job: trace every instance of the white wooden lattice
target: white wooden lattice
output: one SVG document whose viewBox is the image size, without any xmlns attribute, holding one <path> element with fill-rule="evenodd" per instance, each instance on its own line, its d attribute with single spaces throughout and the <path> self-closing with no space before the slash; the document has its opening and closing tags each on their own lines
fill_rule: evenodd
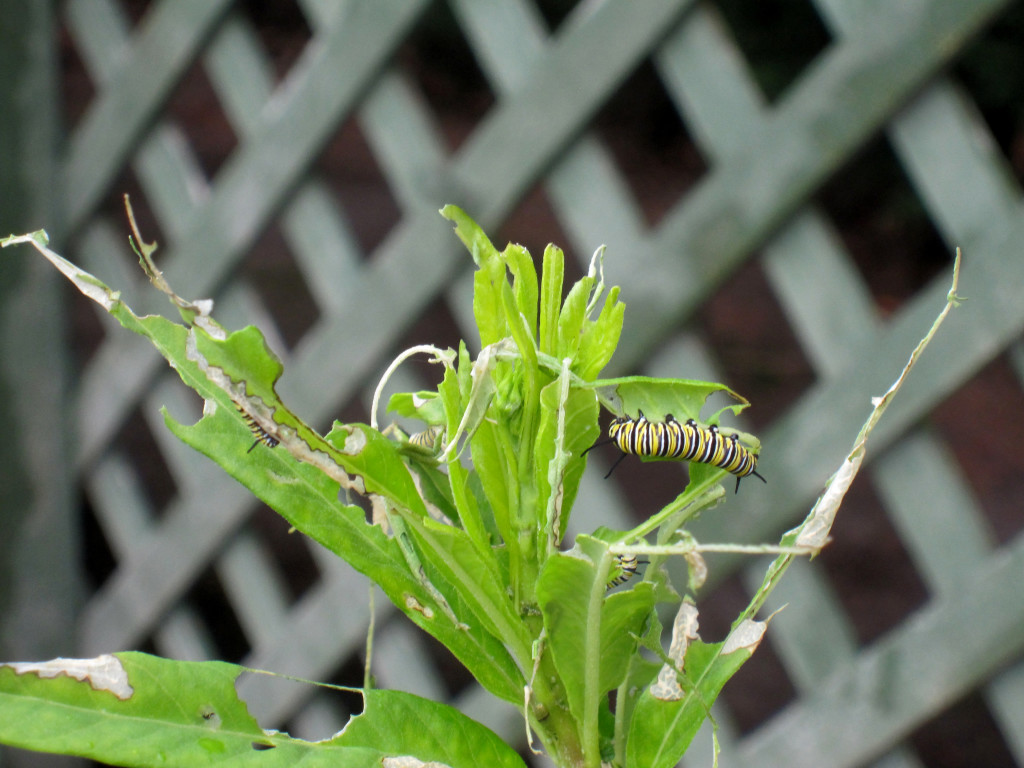
<svg viewBox="0 0 1024 768">
<path fill-rule="evenodd" d="M 160 309 L 133 272 L 121 220 L 105 214 L 122 172 L 129 169 L 166 241 L 159 257 L 169 280 L 185 296 L 217 295 L 219 317 L 235 327 L 255 319 L 286 350 L 272 313 L 236 270 L 267 227 L 276 225 L 316 307 L 314 324 L 288 351 L 282 395 L 310 420 L 325 422 L 353 402 L 366 407 L 372 378 L 427 307 L 440 300 L 468 338 L 466 259 L 436 209 L 456 201 L 493 232 L 538 184 L 581 262 L 601 243 L 609 243 L 608 272 L 630 307 L 616 369 L 719 379 L 715 354 L 685 322 L 758 251 L 757 262 L 815 376 L 815 383 L 762 434 L 768 487 L 741 496 L 697 531 L 707 540 L 768 541 L 802 516 L 867 412 L 867 396 L 882 393 L 941 303 L 948 283 L 945 274 L 885 319 L 814 194 L 870 139 L 883 133 L 944 242 L 967 253 L 964 293 L 980 299 L 945 328 L 874 440 L 873 485 L 931 597 L 923 608 L 866 650 L 859 647 L 818 562 L 793 570 L 776 600 L 791 605 L 773 624 L 770 642 L 799 698 L 777 718 L 741 738 L 722 708 L 723 765 L 919 765 L 905 735 L 972 690 L 979 690 L 1017 763 L 1024 764 L 1024 691 L 1020 536 L 996 546 L 974 492 L 940 435 L 921 420 L 942 400 L 1004 349 L 1024 376 L 1020 188 L 966 91 L 942 72 L 976 33 L 1015 5 L 1007 0 L 816 0 L 813 5 L 833 40 L 775 103 L 767 104 L 716 4 L 671 0 L 655 3 L 583 2 L 551 33 L 531 0 L 451 0 L 446 4 L 494 96 L 494 104 L 454 151 L 397 52 L 431 8 L 423 0 L 298 1 L 312 37 L 283 82 L 276 82 L 268 55 L 242 8 L 229 0 L 176 0 L 151 3 L 134 29 L 116 0 L 77 0 L 63 6 L 61 21 L 97 92 L 71 134 L 61 168 L 66 237 L 72 256 L 127 294 L 136 308 Z M 92 654 L 150 641 L 160 654 L 199 659 L 217 653 L 216 641 L 188 593 L 198 575 L 212 568 L 250 650 L 243 663 L 321 680 L 360 653 L 368 614 L 358 575 L 310 545 L 316 583 L 293 599 L 271 547 L 250 523 L 256 505 L 246 492 L 163 430 L 158 406 L 195 416 L 197 407 L 146 345 L 105 323 L 103 340 L 84 369 L 75 396 L 78 440 L 74 466 L 117 566 L 82 612 L 77 652 Z M 708 165 L 707 174 L 652 227 L 613 157 L 591 125 L 595 114 L 641 63 L 649 61 Z M 362 253 L 351 217 L 315 166 L 324 147 L 347 121 L 354 120 L 387 184 L 400 218 L 372 253 Z M 238 147 L 209 179 L 182 129 L 164 110 L 192 66 L 202 68 L 236 137 Z M 378 638 L 379 682 L 443 698 L 446 685 L 411 627 L 389 621 Z M 346 714 L 331 700 L 299 687 L 269 697 L 259 680 L 245 681 L 265 725 L 290 719 L 296 733 L 341 727 Z M 176 492 L 163 509 L 156 509 L 118 432 L 137 413 L 143 417 Z M 619 526 L 631 514 L 624 496 L 593 472 L 579 494 L 588 520 Z M 521 730 L 516 714 L 469 687 L 454 702 L 512 738 Z M 749 590 L 760 577 L 756 565 L 722 561 L 712 576 L 720 580 L 736 570 Z"/>
</svg>

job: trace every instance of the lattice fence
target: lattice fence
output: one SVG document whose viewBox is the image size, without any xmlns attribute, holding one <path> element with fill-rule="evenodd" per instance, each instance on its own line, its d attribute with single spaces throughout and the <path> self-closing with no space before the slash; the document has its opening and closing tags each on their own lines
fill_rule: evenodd
<svg viewBox="0 0 1024 768">
<path fill-rule="evenodd" d="M 230 328 L 256 321 L 286 361 L 283 397 L 313 422 L 366 419 L 373 382 L 397 350 L 412 343 L 472 339 L 467 258 L 436 209 L 455 201 L 486 227 L 540 250 L 548 239 L 568 247 L 582 270 L 597 244 L 608 244 L 608 280 L 622 286 L 628 320 L 614 371 L 724 380 L 751 398 L 768 486 L 747 489 L 696 531 L 704 540 L 772 541 L 806 512 L 868 412 L 870 397 L 884 391 L 944 301 L 953 246 L 965 250 L 964 307 L 955 312 L 872 442 L 870 474 L 858 482 L 830 550 L 786 575 L 767 642 L 716 708 L 727 766 L 1024 765 L 1023 405 L 1024 225 L 1018 176 L 1024 166 L 1024 124 L 1011 112 L 1024 57 L 1020 4 L 1004 0 L 817 0 L 778 2 L 447 0 L 299 0 L 288 2 L 71 0 L 32 28 L 60 52 L 68 140 L 57 160 L 57 225 L 47 223 L 64 252 L 123 292 L 134 308 L 161 312 L 127 249 L 119 195 L 126 190 L 163 246 L 157 258 L 180 295 L 217 298 L 217 317 Z M 160 405 L 182 419 L 197 418 L 200 406 L 146 344 L 69 298 L 77 365 L 71 397 L 71 481 L 83 500 L 81 553 L 94 583 L 60 653 L 71 656 L 140 646 L 176 658 L 223 658 L 306 678 L 358 683 L 369 608 L 362 577 L 286 529 L 239 486 L 164 430 Z M 447 699 L 513 740 L 523 731 L 519 715 L 453 672 L 431 642 L 378 600 L 375 671 L 380 685 Z M 679 491 L 682 469 L 634 465 L 605 483 L 594 466 L 580 489 L 578 529 L 625 525 Z M 263 724 L 318 738 L 342 727 L 349 703 L 298 684 L 282 690 L 251 678 L 241 687 Z M 763 563 L 712 561 L 713 585 L 703 603 L 705 637 L 714 637 L 763 574 Z M 54 646 L 25 611 L 16 616 L 25 648 Z M 978 60 L 1005 90 L 994 94 L 971 90 Z M 925 235 L 870 218 L 876 210 L 902 211 Z M 795 57 L 780 75 L 758 58 L 792 48 Z M 710 765 L 709 738 L 701 736 L 687 765 Z M 1009 125 L 990 123 L 981 100 L 1011 116 Z M 429 383 L 425 369 L 409 372 L 405 387 Z"/>
</svg>

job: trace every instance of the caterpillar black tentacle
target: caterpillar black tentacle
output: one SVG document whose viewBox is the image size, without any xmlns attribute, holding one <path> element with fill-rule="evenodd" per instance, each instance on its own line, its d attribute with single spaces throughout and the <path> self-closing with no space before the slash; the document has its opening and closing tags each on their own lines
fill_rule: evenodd
<svg viewBox="0 0 1024 768">
<path fill-rule="evenodd" d="M 766 482 L 765 478 L 756 471 L 758 455 L 740 443 L 737 434 L 723 435 L 716 426 L 705 428 L 700 426 L 692 419 L 682 424 L 669 414 L 664 422 L 651 422 L 645 418 L 642 411 L 638 411 L 638 418 L 616 417 L 609 426 L 609 439 L 596 443 L 586 450 L 584 454 L 596 446 L 615 442 L 622 453 L 605 476 L 607 478 L 626 455 L 672 458 L 707 464 L 724 470 L 736 476 L 736 492 L 742 477 L 753 475 Z"/>
</svg>

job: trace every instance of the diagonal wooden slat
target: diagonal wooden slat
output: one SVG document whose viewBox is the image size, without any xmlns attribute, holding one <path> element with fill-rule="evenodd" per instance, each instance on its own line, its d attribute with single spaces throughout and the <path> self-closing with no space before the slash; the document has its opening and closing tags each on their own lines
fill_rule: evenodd
<svg viewBox="0 0 1024 768">
<path fill-rule="evenodd" d="M 807 353 L 822 374 L 840 371 L 858 345 L 870 337 L 873 312 L 866 287 L 838 246 L 838 239 L 819 213 L 809 205 L 767 243 L 764 268 Z M 728 162 L 730 157 L 758 140 L 759 124 L 768 116 L 750 74 L 745 71 L 726 36 L 720 18 L 703 8 L 659 49 L 656 60 L 660 70 L 704 152 L 719 162 Z"/>
<path fill-rule="evenodd" d="M 322 401 L 322 389 L 314 381 L 331 381 L 337 393 L 349 390 L 365 377 L 370 363 L 377 359 L 364 340 L 396 334 L 425 305 L 425 297 L 433 295 L 449 278 L 453 269 L 464 263 L 464 258 L 452 244 L 450 231 L 432 207 L 410 211 L 400 224 L 391 232 L 374 255 L 357 290 L 360 294 L 378 297 L 374 302 L 350 303 L 342 314 L 332 318 L 307 336 L 295 353 L 300 370 L 308 363 L 318 369 L 317 377 L 295 376 L 290 391 L 299 402 Z M 494 174 L 486 155 L 530 149 L 526 164 L 537 173 L 556 150 L 574 124 L 563 123 L 551 126 L 558 134 L 546 138 L 544 146 L 537 145 L 536 137 L 519 135 L 515 130 L 519 110 L 508 108 L 486 118 L 473 137 L 474 150 L 465 145 L 452 160 L 447 175 L 453 184 L 450 191 L 464 188 L 461 179 L 493 180 L 481 193 L 512 205 L 504 177 Z M 568 46 L 578 55 L 572 66 L 586 66 L 585 49 L 577 36 L 593 44 L 588 27 L 606 13 L 621 19 L 619 4 L 604 4 L 577 29 L 568 29 L 555 45 Z M 454 198 L 475 211 L 487 210 L 490 203 L 466 201 L 462 193 Z M 635 64 L 636 51 L 614 60 L 621 69 Z M 643 27 L 649 41 L 661 30 L 647 19 Z M 540 97 L 528 93 L 519 103 L 521 110 L 529 111 L 529 102 Z M 607 92 L 608 82 L 595 82 L 588 86 L 591 91 Z M 486 225 L 488 216 L 477 215 Z M 330 409 L 330 402 L 319 407 Z"/>
<path fill-rule="evenodd" d="M 922 3 L 920 13 L 935 12 L 927 23 L 906 21 L 900 35 L 898 25 L 885 26 L 860 40 L 837 43 L 819 57 L 789 96 L 781 101 L 744 151 L 731 157 L 695 189 L 664 220 L 641 264 L 626 275 L 613 274 L 613 282 L 623 284 L 634 297 L 633 324 L 618 364 L 633 368 L 636 354 L 651 345 L 664 330 L 689 315 L 715 285 L 727 275 L 820 184 L 902 104 L 903 100 L 948 61 L 958 47 L 1007 5 L 1003 0 Z"/>
<path fill-rule="evenodd" d="M 769 469 L 782 483 L 783 494 L 775 490 L 781 483 L 771 483 L 757 501 L 756 512 L 745 499 L 740 500 L 735 514 L 701 522 L 698 535 L 705 540 L 756 541 L 774 538 L 775 533 L 788 527 L 817 493 L 821 481 L 837 466 L 848 445 L 833 445 L 829 435 L 854 435 L 868 412 L 867 396 L 883 392 L 902 366 L 908 351 L 922 334 L 945 299 L 948 286 L 944 276 L 920 294 L 886 330 L 875 338 L 872 349 L 849 369 L 863 371 L 863 375 L 814 387 L 790 412 L 769 429 L 763 443 L 765 457 L 772 457 Z M 972 250 L 980 264 L 999 263 L 1003 272 L 973 286 L 977 294 L 992 295 L 994 304 L 970 313 L 954 313 L 954 320 L 945 325 L 870 441 L 869 460 L 903 433 L 936 402 L 955 388 L 1022 331 L 1024 316 L 1018 302 L 1002 296 L 1002 281 L 1024 280 L 1024 265 L 1011 256 L 1024 231 L 1019 220 L 1003 231 L 1003 240 L 997 248 Z M 829 429 L 817 428 L 826 413 Z M 727 565 L 718 575 L 730 572 Z"/>
<path fill-rule="evenodd" d="M 856 664 L 854 632 L 845 616 L 835 609 L 839 599 L 830 589 L 817 566 L 801 561 L 789 570 L 765 608 L 768 613 L 785 607 L 785 612 L 772 621 L 770 643 L 783 660 L 787 671 L 801 697 L 812 696 L 822 682 L 839 670 Z M 911 747 L 903 745 L 892 746 L 891 734 L 879 734 L 878 751 L 888 750 L 884 756 L 872 762 L 873 768 L 915 768 L 920 765 Z M 745 574 L 745 582 L 749 590 L 757 590 L 764 574 L 749 567 Z M 735 749 L 740 740 L 731 739 L 722 742 L 726 749 Z M 758 738 L 756 732 L 750 738 Z"/>
<path fill-rule="evenodd" d="M 133 148 L 139 143 L 142 132 L 168 97 L 183 72 L 189 65 L 211 29 L 233 0 L 182 0 L 177 3 L 160 3 L 144 21 L 142 28 L 103 91 L 72 136 L 64 171 L 63 187 L 76 192 L 68 200 L 67 218 L 69 231 L 76 231 L 106 193 L 110 183 Z M 90 17 L 90 0 L 77 0 L 76 10 L 84 20 Z"/>
<path fill-rule="evenodd" d="M 985 695 L 993 716 L 1008 747 L 1017 763 L 1024 763 L 1024 736 L 1021 724 L 1024 720 L 1024 697 L 1021 692 L 1024 688 L 1024 667 L 1018 659 L 1014 666 L 1000 673 L 999 677 L 991 681 L 986 687 Z"/>
<path fill-rule="evenodd" d="M 859 277 L 847 276 L 846 261 L 824 234 L 820 218 L 804 212 L 767 246 L 765 266 L 804 343 L 811 342 L 812 360 L 827 371 L 841 371 L 856 349 L 872 335 L 873 315 L 864 291 L 849 290 L 860 285 Z M 736 59 L 722 56 L 721 31 L 712 18 L 697 15 L 677 38 L 670 53 L 666 46 L 660 51 L 662 70 L 683 98 L 685 110 L 697 120 L 692 124 L 710 152 L 727 156 L 731 144 L 746 141 L 762 110 L 755 94 L 743 85 L 751 80 L 734 66 Z M 779 649 L 799 689 L 812 692 L 826 671 L 849 662 L 853 654 L 850 631 L 835 610 L 811 568 L 796 568 L 766 608 L 773 611 L 787 602 L 800 607 L 796 610 L 813 612 L 816 631 L 810 634 L 802 629 L 812 623 L 806 618 L 787 616 L 777 621 L 771 642 Z M 905 464 L 894 454 L 905 454 L 901 446 L 882 467 L 887 474 L 922 481 L 924 475 L 895 469 Z M 932 505 L 919 505 L 920 497 L 908 487 L 892 501 L 910 503 L 913 509 L 932 509 Z M 914 764 L 914 756 L 900 749 L 886 757 L 885 765 Z M 751 591 L 760 585 L 761 572 L 751 567 L 746 576 Z M 809 662 L 819 664 L 818 671 L 804 670 Z M 832 633 L 821 631 L 832 622 L 837 625 Z M 716 82 L 714 88 L 701 88 L 708 81 Z M 701 67 L 709 69 L 707 76 L 702 76 Z M 958 512 L 967 507 L 952 506 Z M 731 79 L 724 76 L 732 68 Z"/>
<path fill-rule="evenodd" d="M 560 220 L 572 236 L 583 266 L 600 243 L 613 243 L 624 254 L 630 253 L 631 247 L 642 240 L 642 216 L 620 177 L 609 154 L 592 135 L 583 134 L 562 152 L 545 175 L 544 182 Z M 543 23 L 534 7 L 518 0 L 511 0 L 485 5 L 467 0 L 455 0 L 453 8 L 468 36 L 468 40 L 494 88 L 500 93 L 514 93 L 530 78 L 548 43 L 543 28 Z M 500 53 L 507 47 L 512 47 L 519 53 L 514 58 Z"/>
<path fill-rule="evenodd" d="M 936 226 L 949 242 L 983 240 L 989 231 L 984 222 L 989 219 L 1008 219 L 1019 215 L 1021 189 L 1006 158 L 999 152 L 982 118 L 960 91 L 947 81 L 930 87 L 893 126 L 890 134 L 901 161 L 922 197 Z"/>
<path fill-rule="evenodd" d="M 692 0 L 676 0 L 649 7 L 646 14 L 637 15 L 627 5 L 605 2 L 565 22 L 564 31 L 533 66 L 529 83 L 501 102 L 461 149 L 458 162 L 453 169 L 453 177 L 482 222 L 495 222 L 501 219 L 537 177 L 539 166 L 535 161 L 522 163 L 523 154 L 509 149 L 530 146 L 538 159 L 554 157 L 636 65 L 648 47 L 664 35 L 666 28 L 690 8 Z M 544 116 L 542 120 L 524 122 L 522 115 Z M 603 42 L 614 38 L 617 44 L 610 49 Z"/>
<path fill-rule="evenodd" d="M 184 296 L 208 296 L 261 230 L 325 140 L 328 133 L 361 92 L 362 84 L 375 72 L 415 18 L 423 3 L 400 3 L 390 0 L 382 5 L 357 4 L 350 15 L 337 21 L 306 61 L 292 71 L 292 88 L 287 82 L 262 110 L 263 124 L 222 168 L 208 202 L 200 207 L 181 238 L 169 248 L 161 261 L 169 281 Z M 116 376 L 107 368 L 92 368 L 79 396 L 82 435 L 108 435 L 112 430 L 108 410 L 97 406 L 112 385 L 125 392 L 124 403 L 137 398 L 159 363 L 150 357 L 125 368 Z M 84 445 L 78 463 L 86 462 L 98 446 L 95 441 Z M 114 346 L 131 343 L 120 340 L 109 342 Z M 203 258 L 203 253 L 216 255 L 214 259 Z"/>
<path fill-rule="evenodd" d="M 357 4 L 346 18 L 339 20 L 296 66 L 262 111 L 263 123 L 220 169 L 209 204 L 203 207 L 179 242 L 172 244 L 164 259 L 166 276 L 186 296 L 208 294 L 224 276 L 254 239 L 296 181 L 307 168 L 336 125 L 361 94 L 365 83 L 378 70 L 422 9 L 423 3 L 388 0 L 380 4 Z M 196 263 L 188 255 L 201 248 L 221 254 L 217 261 Z M 250 183 L 255 177 L 262 181 L 258 186 Z"/>
<path fill-rule="evenodd" d="M 857 766 L 874 757 L 881 744 L 887 744 L 951 703 L 1024 650 L 1024 593 L 1018 586 L 1020 569 L 1024 566 L 1024 540 L 1019 539 L 988 561 L 958 592 L 932 604 L 859 656 L 856 663 L 819 682 L 815 692 L 765 727 L 730 754 L 723 750 L 722 764 L 809 766 Z"/>
<path fill-rule="evenodd" d="M 795 652 L 790 656 L 804 658 L 809 657 L 813 657 L 812 653 L 805 651 L 801 652 Z M 922 480 L 922 475 L 913 473 L 903 473 L 902 477 L 903 476 L 908 477 L 914 477 L 915 480 L 919 482 Z M 1010 706 L 1010 711 L 1018 712 L 1020 707 L 1016 704 L 1016 700 L 1020 698 L 1017 695 L 1014 699 L 1014 703 Z M 896 466 L 897 466 L 897 462 L 893 459 L 885 464 L 884 468 L 887 470 Z M 964 517 L 962 513 L 965 507 L 961 506 L 956 508 L 957 516 L 962 518 Z M 946 157 L 950 154 L 948 150 L 949 143 L 948 141 L 943 143 L 945 149 Z M 902 494 L 904 499 L 910 497 L 909 488 L 907 488 L 907 493 Z M 928 529 L 932 530 L 935 529 L 942 529 L 940 528 L 935 528 L 933 525 L 929 524 Z M 932 121 L 929 121 L 929 125 L 934 126 L 936 122 Z M 818 616 L 818 623 L 821 619 L 821 614 L 819 611 Z M 970 188 L 970 184 L 966 184 L 964 188 Z M 1007 722 L 1012 722 L 1012 718 L 1007 718 Z M 915 501 L 921 502 L 920 498 L 916 498 Z M 915 113 L 917 111 L 911 111 L 911 114 Z M 926 506 L 921 508 L 929 508 L 927 504 Z M 912 137 L 908 142 L 912 142 Z M 958 209 L 958 211 L 962 211 L 964 209 Z M 1007 696 L 1008 700 L 1011 696 Z M 902 757 L 898 759 L 903 759 Z M 977 131 L 974 132 L 977 134 Z M 984 185 L 982 185 L 984 189 Z M 792 584 L 789 586 L 793 586 Z M 897 756 L 893 756 L 894 758 Z"/>
<path fill-rule="evenodd" d="M 425 107 L 401 74 L 393 71 L 384 74 L 377 82 L 360 111 L 359 119 L 374 153 L 401 207 L 406 210 L 430 204 L 437 199 L 437 179 L 443 176 L 446 151 L 438 130 L 431 122 Z"/>
<path fill-rule="evenodd" d="M 788 446 L 788 452 L 798 457 L 820 457 L 823 450 L 827 453 L 826 446 L 822 444 L 812 446 L 807 444 L 807 440 L 803 436 L 812 431 L 808 425 L 807 427 L 802 427 L 803 431 L 799 428 L 794 430 L 788 429 L 785 430 L 787 438 L 782 444 Z M 864 364 L 871 365 L 868 360 L 876 360 L 877 366 L 877 357 L 873 354 L 878 350 L 873 350 L 870 355 L 863 355 L 863 359 L 858 361 L 858 363 L 849 370 L 863 369 Z M 827 462 L 823 462 L 818 470 L 805 474 L 805 478 L 809 475 L 812 478 L 816 476 L 823 477 L 827 472 Z M 920 328 L 926 328 L 931 320 L 926 316 L 928 312 L 926 309 L 919 318 L 918 323 Z M 821 407 L 819 402 L 818 408 L 824 408 L 827 413 L 833 418 L 837 411 L 835 402 L 831 402 L 828 406 Z M 962 368 L 962 375 L 966 375 L 975 369 L 973 368 L 978 365 L 978 360 L 976 359 Z M 940 286 L 936 286 L 933 296 L 933 305 L 940 295 L 940 291 L 944 294 L 944 289 Z M 901 354 L 894 351 L 893 360 L 893 372 L 899 369 L 896 360 Z M 903 349 L 908 349 L 912 344 L 912 333 L 907 333 L 906 339 L 909 343 Z M 812 412 L 807 412 L 807 425 L 813 424 Z M 1012 322 L 1004 333 L 1012 334 L 1015 327 Z M 813 486 L 808 486 L 807 491 L 808 495 L 814 494 L 814 490 Z M 943 360 L 942 352 L 935 353 L 935 359 Z M 856 424 L 856 417 L 852 417 L 849 426 Z M 994 348 L 998 348 L 988 344 L 987 345 L 989 352 Z M 766 451 L 772 439 L 769 438 L 769 443 L 766 443 Z M 992 254 L 993 259 L 998 259 L 998 256 Z M 965 246 L 970 248 L 969 244 L 965 242 Z M 883 385 L 881 381 L 876 386 Z M 943 333 L 948 333 L 945 328 Z M 992 285 L 987 287 L 994 287 L 994 282 Z M 825 388 L 819 387 L 819 391 Z M 981 328 L 977 330 L 981 333 Z M 924 378 L 927 374 L 921 376 Z M 942 365 L 946 365 L 944 361 Z"/>
</svg>

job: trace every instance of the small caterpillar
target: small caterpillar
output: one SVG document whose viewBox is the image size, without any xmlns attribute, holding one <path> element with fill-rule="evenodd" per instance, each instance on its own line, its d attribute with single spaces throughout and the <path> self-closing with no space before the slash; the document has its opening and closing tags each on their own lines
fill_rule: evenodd
<svg viewBox="0 0 1024 768">
<path fill-rule="evenodd" d="M 437 441 L 444 429 L 443 425 L 433 425 L 422 431 L 412 434 L 408 439 L 409 444 L 429 451 L 433 451 L 437 445 Z"/>
<path fill-rule="evenodd" d="M 716 425 L 705 429 L 691 419 L 682 424 L 669 414 L 664 422 L 651 422 L 645 418 L 642 411 L 638 411 L 638 418 L 617 417 L 609 425 L 609 439 L 593 444 L 584 453 L 599 445 L 615 442 L 622 454 L 605 476 L 607 478 L 627 454 L 652 457 L 675 458 L 706 464 L 725 470 L 737 477 L 736 491 L 742 478 L 752 474 L 766 483 L 766 479 L 756 472 L 758 455 L 739 442 L 737 435 L 722 435 Z"/>
<path fill-rule="evenodd" d="M 640 562 L 635 554 L 617 554 L 615 557 L 615 565 L 619 572 L 608 581 L 607 588 L 609 589 L 627 582 L 637 573 L 638 566 Z"/>
<path fill-rule="evenodd" d="M 256 439 L 247 451 L 249 454 L 258 444 L 262 443 L 270 448 L 274 448 L 279 444 L 279 440 L 274 437 L 270 434 L 248 413 L 238 407 L 239 412 L 249 428 L 256 437 Z"/>
</svg>

